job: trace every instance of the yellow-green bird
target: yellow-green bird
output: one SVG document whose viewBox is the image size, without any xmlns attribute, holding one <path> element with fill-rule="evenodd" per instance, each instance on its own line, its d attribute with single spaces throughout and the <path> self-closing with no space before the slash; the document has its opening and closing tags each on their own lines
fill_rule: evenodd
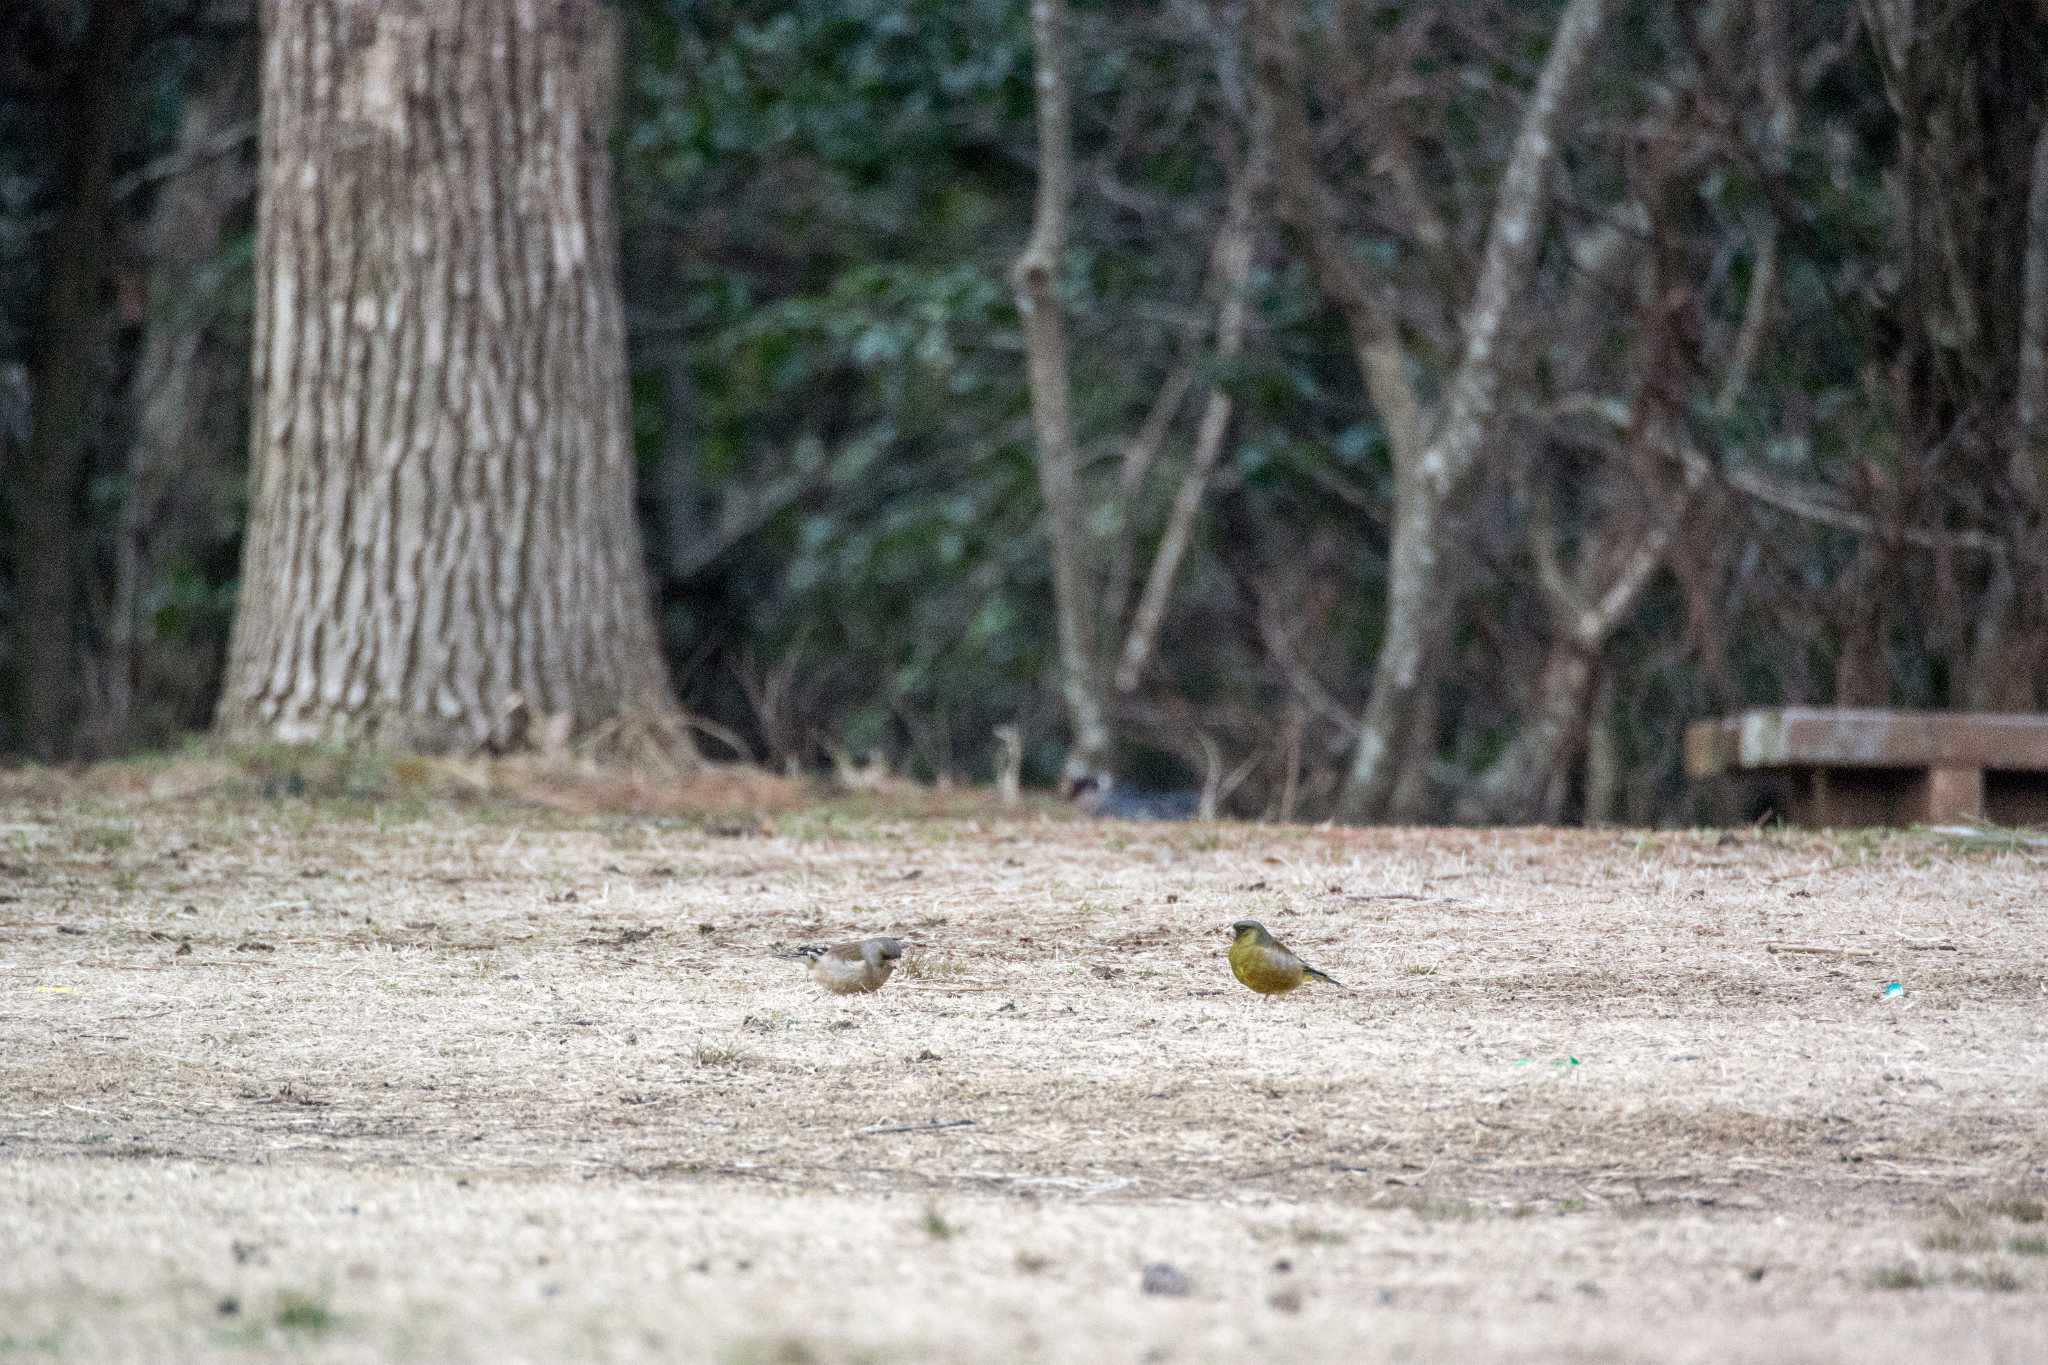
<svg viewBox="0 0 2048 1365">
<path fill-rule="evenodd" d="M 1235 922 L 1231 927 L 1235 937 L 1228 955 L 1233 973 L 1239 981 L 1254 991 L 1266 995 L 1286 993 L 1312 978 L 1343 989 L 1343 984 L 1327 974 L 1307 965 L 1283 944 L 1276 940 L 1259 921 L 1247 919 Z"/>
</svg>

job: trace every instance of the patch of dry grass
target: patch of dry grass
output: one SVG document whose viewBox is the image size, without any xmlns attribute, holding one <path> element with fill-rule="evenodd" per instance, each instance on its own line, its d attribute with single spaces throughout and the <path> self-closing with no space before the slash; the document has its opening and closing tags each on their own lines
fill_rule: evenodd
<svg viewBox="0 0 2048 1365">
<path fill-rule="evenodd" d="M 630 784 L 555 802 L 442 773 L 338 766 L 292 787 L 229 761 L 182 759 L 151 776 L 7 779 L 0 867 L 0 1352 L 68 1360 L 253 1359 L 1052 1359 L 1739 1358 L 1866 1359 L 1872 1339 L 1900 1358 L 2021 1359 L 2048 1333 L 2048 1272 L 2041 1263 L 2048 859 L 2024 844 L 1959 852 L 1927 836 L 1336 830 L 1094 825 L 976 806 L 951 816 L 892 792 L 815 806 L 756 791 L 628 814 L 651 794 Z M 1228 977 L 1226 924 L 1249 913 L 1355 989 L 1256 999 Z M 829 998 L 781 949 L 883 931 L 918 945 L 884 991 Z M 1141 1268 L 1167 1260 L 1195 1286 L 1187 1299 L 1140 1295 Z"/>
<path fill-rule="evenodd" d="M 971 963 L 959 955 L 913 948 L 903 959 L 899 971 L 902 979 L 926 982 L 957 982 L 971 978 L 974 970 Z"/>
</svg>

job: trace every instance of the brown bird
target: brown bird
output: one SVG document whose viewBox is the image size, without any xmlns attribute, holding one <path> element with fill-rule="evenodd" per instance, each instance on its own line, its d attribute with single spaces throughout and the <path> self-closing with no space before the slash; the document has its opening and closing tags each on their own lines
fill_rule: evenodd
<svg viewBox="0 0 2048 1365">
<path fill-rule="evenodd" d="M 828 991 L 835 994 L 867 993 L 879 990 L 889 979 L 905 950 L 904 942 L 894 937 L 873 937 L 825 948 L 813 946 L 799 949 L 796 955 L 808 959 L 813 978 Z"/>
<path fill-rule="evenodd" d="M 1312 978 L 1343 989 L 1343 984 L 1327 974 L 1309 966 L 1270 934 L 1259 921 L 1247 919 L 1235 922 L 1231 927 L 1235 937 L 1228 955 L 1233 973 L 1239 981 L 1256 992 L 1267 995 L 1286 993 Z"/>
</svg>

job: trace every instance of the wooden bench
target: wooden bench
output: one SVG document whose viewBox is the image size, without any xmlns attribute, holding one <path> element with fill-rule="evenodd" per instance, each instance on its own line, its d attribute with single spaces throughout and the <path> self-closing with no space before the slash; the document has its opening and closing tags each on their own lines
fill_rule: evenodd
<svg viewBox="0 0 2048 1365">
<path fill-rule="evenodd" d="M 1687 774 L 1697 779 L 1749 773 L 1777 775 L 1793 782 L 1788 819 L 1809 826 L 1857 826 L 1985 820 L 2005 826 L 2048 824 L 2048 714 L 1999 714 L 1876 709 L 1776 708 L 1692 723 L 1686 730 Z"/>
</svg>

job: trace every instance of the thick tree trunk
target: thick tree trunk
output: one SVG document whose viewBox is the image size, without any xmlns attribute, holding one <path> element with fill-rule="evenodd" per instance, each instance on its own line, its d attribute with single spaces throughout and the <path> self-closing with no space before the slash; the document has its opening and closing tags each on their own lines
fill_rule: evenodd
<svg viewBox="0 0 2048 1365">
<path fill-rule="evenodd" d="M 633 498 L 612 179 L 606 144 L 616 52 L 611 14 L 595 0 L 551 4 L 265 0 L 253 413 L 254 502 L 219 726 L 229 737 L 356 741 L 437 750 L 517 743 L 529 718 L 547 717 L 577 735 L 626 725 L 688 752 L 653 630 Z"/>
<path fill-rule="evenodd" d="M 133 93 L 128 82 L 144 19 L 142 0 L 98 0 L 90 10 L 62 112 L 61 202 L 48 256 L 47 286 L 30 364 L 31 422 L 24 467 L 13 485 L 16 554 L 16 653 L 19 748 L 45 762 L 70 755 L 82 713 L 78 616 L 83 558 L 80 516 L 95 395 L 102 369 L 110 238 L 114 237 L 113 174 L 117 134 Z"/>
</svg>

